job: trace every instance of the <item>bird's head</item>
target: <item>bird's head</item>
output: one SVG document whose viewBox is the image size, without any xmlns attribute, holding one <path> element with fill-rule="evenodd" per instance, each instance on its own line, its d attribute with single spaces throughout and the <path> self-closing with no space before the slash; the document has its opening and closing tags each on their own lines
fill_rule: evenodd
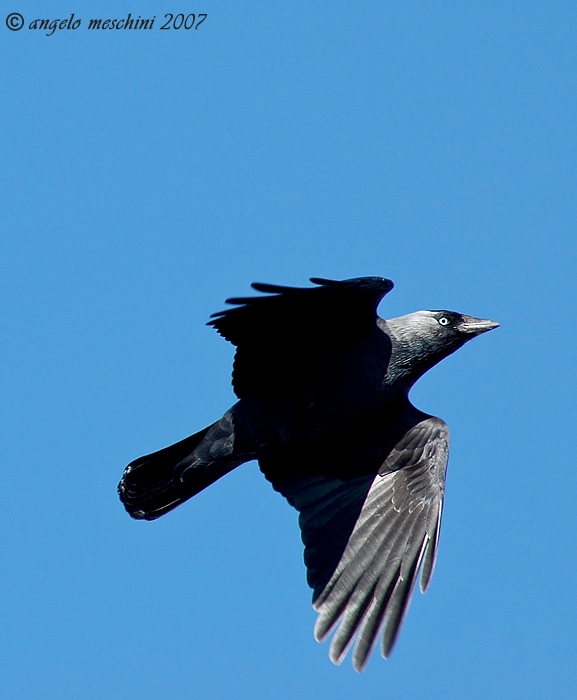
<svg viewBox="0 0 577 700">
<path fill-rule="evenodd" d="M 387 321 L 387 329 L 393 340 L 393 364 L 396 363 L 401 373 L 409 379 L 411 384 L 429 369 L 473 338 L 488 331 L 496 328 L 500 325 L 492 320 L 481 319 L 446 310 L 417 311 L 416 312 Z"/>
</svg>

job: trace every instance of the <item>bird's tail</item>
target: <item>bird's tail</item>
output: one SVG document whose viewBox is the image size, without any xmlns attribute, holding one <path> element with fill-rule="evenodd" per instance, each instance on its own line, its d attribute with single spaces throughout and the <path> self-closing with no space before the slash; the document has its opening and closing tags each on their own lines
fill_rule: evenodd
<svg viewBox="0 0 577 700">
<path fill-rule="evenodd" d="M 236 449 L 232 414 L 230 410 L 220 420 L 201 431 L 157 452 L 142 457 L 130 463 L 126 468 L 118 487 L 119 496 L 128 513 L 135 519 L 153 520 L 165 514 L 196 494 L 242 463 L 251 459 L 255 456 L 249 452 Z"/>
</svg>

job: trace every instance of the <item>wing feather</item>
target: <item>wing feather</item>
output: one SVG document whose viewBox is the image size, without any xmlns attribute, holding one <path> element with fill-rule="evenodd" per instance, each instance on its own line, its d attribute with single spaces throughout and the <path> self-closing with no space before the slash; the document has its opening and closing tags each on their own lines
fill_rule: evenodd
<svg viewBox="0 0 577 700">
<path fill-rule="evenodd" d="M 389 453 L 377 474 L 344 480 L 316 476 L 280 480 L 272 483 L 300 512 L 299 521 L 304 545 L 308 582 L 314 590 L 313 605 L 318 614 L 315 630 L 316 640 L 323 641 L 338 624 L 328 654 L 333 662 L 340 663 L 356 639 L 352 665 L 360 672 L 364 669 L 381 632 L 381 652 L 386 658 L 391 652 L 408 609 L 415 584 L 421 570 L 421 591 L 427 590 L 434 569 L 439 537 L 449 442 L 448 428 L 440 419 L 422 414 L 424 418 L 408 429 Z"/>
<path fill-rule="evenodd" d="M 266 395 L 278 396 L 288 392 L 297 393 L 303 384 L 310 384 L 320 371 L 375 327 L 377 307 L 380 301 L 393 287 L 392 281 L 379 277 L 367 277 L 340 281 L 311 278 L 316 287 L 300 288 L 253 282 L 252 287 L 267 296 L 243 297 L 226 299 L 235 307 L 213 314 L 208 324 L 237 347 L 233 368 L 233 386 L 238 398 Z"/>
</svg>

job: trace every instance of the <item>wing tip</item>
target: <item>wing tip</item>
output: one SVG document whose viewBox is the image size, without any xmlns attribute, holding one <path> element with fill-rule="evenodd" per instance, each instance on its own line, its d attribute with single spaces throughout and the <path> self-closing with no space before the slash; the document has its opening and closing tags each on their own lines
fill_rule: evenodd
<svg viewBox="0 0 577 700">
<path fill-rule="evenodd" d="M 310 277 L 309 280 L 314 284 L 322 286 L 326 286 L 349 285 L 353 283 L 357 285 L 373 289 L 380 292 L 383 296 L 394 288 L 394 282 L 390 279 L 379 276 L 363 276 L 359 277 L 355 277 L 342 280 L 337 280 L 319 277 Z"/>
<path fill-rule="evenodd" d="M 281 294 L 285 292 L 293 291 L 297 288 L 289 287 L 291 286 L 276 285 L 268 283 L 256 282 L 252 282 L 250 286 L 254 289 L 259 292 L 271 294 Z"/>
</svg>

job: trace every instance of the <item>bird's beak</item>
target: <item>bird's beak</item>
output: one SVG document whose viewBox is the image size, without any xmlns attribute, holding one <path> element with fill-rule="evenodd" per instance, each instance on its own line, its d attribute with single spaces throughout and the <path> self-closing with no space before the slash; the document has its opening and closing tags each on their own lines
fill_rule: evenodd
<svg viewBox="0 0 577 700">
<path fill-rule="evenodd" d="M 477 318 L 463 315 L 462 320 L 457 327 L 459 331 L 471 335 L 478 335 L 497 328 L 500 324 L 491 320 Z"/>
</svg>

